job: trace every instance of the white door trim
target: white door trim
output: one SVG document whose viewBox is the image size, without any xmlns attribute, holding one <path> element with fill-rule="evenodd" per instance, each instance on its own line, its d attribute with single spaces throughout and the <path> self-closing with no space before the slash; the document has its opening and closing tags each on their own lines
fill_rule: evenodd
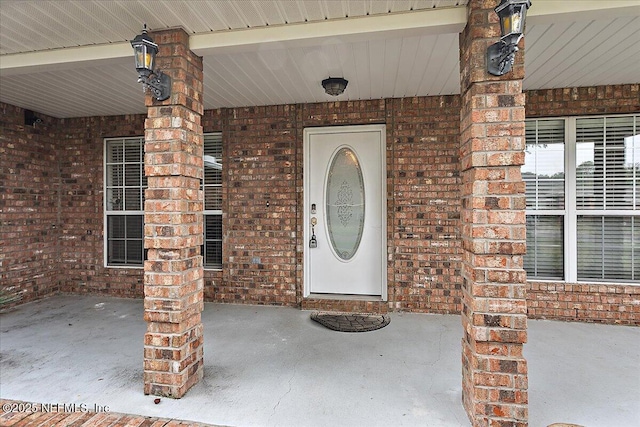
<svg viewBox="0 0 640 427">
<path fill-rule="evenodd" d="M 327 127 L 312 127 L 304 129 L 303 162 L 303 225 L 304 229 L 303 242 L 303 295 L 306 299 L 311 295 L 310 288 L 310 282 L 311 278 L 310 269 L 305 267 L 310 265 L 310 258 L 309 241 L 311 237 L 310 217 L 311 205 L 309 190 L 312 177 L 306 172 L 311 170 L 310 147 L 311 135 L 326 134 L 341 134 L 345 133 L 374 132 L 378 134 L 380 139 L 380 183 L 381 193 L 380 202 L 382 231 L 380 241 L 381 260 L 383 260 L 378 267 L 380 271 L 381 283 L 380 295 L 382 300 L 386 301 L 388 296 L 387 281 L 387 205 L 386 143 L 386 125 L 382 124 L 372 125 L 335 126 Z"/>
</svg>

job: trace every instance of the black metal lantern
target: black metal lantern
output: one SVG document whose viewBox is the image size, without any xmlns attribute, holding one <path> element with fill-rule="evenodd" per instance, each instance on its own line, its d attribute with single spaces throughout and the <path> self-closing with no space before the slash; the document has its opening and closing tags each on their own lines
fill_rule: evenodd
<svg viewBox="0 0 640 427">
<path fill-rule="evenodd" d="M 322 85 L 328 95 L 337 96 L 343 93 L 347 86 L 348 82 L 345 78 L 334 78 L 330 77 L 323 80 Z"/>
<path fill-rule="evenodd" d="M 142 33 L 136 36 L 131 42 L 134 52 L 135 66 L 139 75 L 138 82 L 143 82 L 143 90 L 150 88 L 153 94 L 158 101 L 162 101 L 168 99 L 171 93 L 171 78 L 160 71 L 155 71 L 155 58 L 158 51 L 158 46 L 148 34 L 145 23 Z"/>
<path fill-rule="evenodd" d="M 493 75 L 499 76 L 503 75 L 511 70 L 515 58 L 515 54 L 518 50 L 517 44 L 523 36 L 527 11 L 531 4 L 531 0 L 501 0 L 501 3 L 494 9 L 500 18 L 501 34 L 501 40 L 488 48 L 487 53 L 487 68 L 489 73 Z"/>
</svg>

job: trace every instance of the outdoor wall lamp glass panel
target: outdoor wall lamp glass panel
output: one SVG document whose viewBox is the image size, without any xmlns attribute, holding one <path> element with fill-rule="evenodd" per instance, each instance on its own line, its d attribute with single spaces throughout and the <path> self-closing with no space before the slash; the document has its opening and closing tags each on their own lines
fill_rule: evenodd
<svg viewBox="0 0 640 427">
<path fill-rule="evenodd" d="M 328 95 L 337 96 L 343 93 L 347 86 L 348 82 L 345 78 L 334 78 L 330 77 L 323 80 L 322 85 Z"/>
<path fill-rule="evenodd" d="M 494 9 L 500 18 L 501 32 L 501 40 L 487 48 L 487 69 L 490 74 L 500 76 L 510 71 L 514 62 L 515 54 L 518 50 L 517 44 L 523 36 L 527 10 L 531 5 L 531 0 L 501 0 L 501 3 Z"/>
<path fill-rule="evenodd" d="M 143 82 L 143 90 L 150 88 L 153 95 L 159 102 L 168 99 L 171 93 L 171 78 L 160 71 L 154 71 L 156 53 L 158 53 L 158 46 L 147 33 L 147 28 L 145 23 L 142 33 L 136 36 L 131 42 L 134 52 L 135 63 L 136 69 L 139 75 L 138 82 Z"/>
</svg>

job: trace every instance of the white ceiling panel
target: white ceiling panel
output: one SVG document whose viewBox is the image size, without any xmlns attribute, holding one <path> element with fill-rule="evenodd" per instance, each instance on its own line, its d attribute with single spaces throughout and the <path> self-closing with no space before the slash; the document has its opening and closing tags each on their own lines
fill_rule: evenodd
<svg viewBox="0 0 640 427">
<path fill-rule="evenodd" d="M 261 23 L 261 26 L 270 25 L 281 25 L 287 23 L 284 15 L 280 8 L 279 2 L 270 3 L 257 0 L 251 0 L 252 7 L 255 7 L 258 18 Z"/>
<path fill-rule="evenodd" d="M 403 44 L 402 39 L 388 39 L 385 41 L 382 85 L 383 98 L 394 97 L 396 84 L 398 76 L 399 61 L 402 51 L 402 46 Z"/>
<path fill-rule="evenodd" d="M 368 4 L 370 5 L 369 10 L 371 14 L 380 14 L 389 13 L 390 10 L 389 5 L 390 1 L 386 1 L 382 0 L 384 1 L 372 1 Z"/>
<path fill-rule="evenodd" d="M 526 76 L 524 82 L 525 88 L 550 88 L 584 86 L 607 84 L 636 83 L 640 81 L 640 56 L 632 54 L 640 44 L 640 17 L 631 16 L 593 21 L 568 22 L 534 25 L 527 29 L 525 45 Z"/>
<path fill-rule="evenodd" d="M 443 6 L 464 5 L 466 1 L 435 2 L 431 0 L 396 1 L 374 0 L 279 0 L 275 1 L 255 0 L 234 1 L 224 0 L 123 0 L 42 1 L 38 0 L 1 0 L 0 5 L 0 55 L 13 53 L 126 41 L 136 35 L 144 23 L 152 30 L 181 27 L 191 34 L 236 29 L 254 28 L 266 26 L 318 21 L 396 12 L 405 12 Z"/>
<path fill-rule="evenodd" d="M 274 49 L 219 55 L 204 58 L 205 90 L 204 98 L 207 108 L 223 106 L 240 106 L 298 102 L 318 102 L 334 99 L 325 94 L 320 84 L 323 79 L 330 76 L 341 76 L 349 80 L 348 90 L 338 99 L 349 100 L 427 95 L 453 94 L 459 91 L 457 68 L 457 33 L 446 36 L 429 36 L 386 39 L 349 43 L 330 40 L 316 46 L 282 49 Z M 443 44 L 447 51 L 435 48 Z M 429 53 L 423 56 L 420 48 Z M 455 74 L 454 79 L 450 81 L 451 74 Z M 427 60 L 433 55 L 434 61 Z"/>
<path fill-rule="evenodd" d="M 346 3 L 347 12 L 347 16 L 365 16 L 368 10 L 367 6 L 369 2 L 364 0 L 351 0 Z"/>
<path fill-rule="evenodd" d="M 56 117 L 71 117 L 113 115 L 141 112 L 140 103 L 144 104 L 144 97 L 141 86 L 136 83 L 136 74 L 127 60 L 127 64 L 119 64 L 102 67 L 87 68 L 80 70 L 69 70 L 62 72 L 47 72 L 43 73 L 13 76 L 2 79 L 2 101 Z"/>
</svg>

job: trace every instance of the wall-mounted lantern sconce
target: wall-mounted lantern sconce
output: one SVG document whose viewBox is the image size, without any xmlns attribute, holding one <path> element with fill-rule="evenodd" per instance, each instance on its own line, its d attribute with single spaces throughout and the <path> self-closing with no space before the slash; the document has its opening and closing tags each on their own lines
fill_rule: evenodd
<svg viewBox="0 0 640 427">
<path fill-rule="evenodd" d="M 158 46 L 147 33 L 147 28 L 145 23 L 142 33 L 136 36 L 131 42 L 134 52 L 135 63 L 136 69 L 139 75 L 138 82 L 143 82 L 143 89 L 150 88 L 154 96 L 159 102 L 168 99 L 171 93 L 171 78 L 160 71 L 155 71 L 154 68 L 156 55 L 158 52 Z"/>
<path fill-rule="evenodd" d="M 501 0 L 501 3 L 494 9 L 500 18 L 501 34 L 501 40 L 487 48 L 487 69 L 490 74 L 497 76 L 503 75 L 511 70 L 515 58 L 515 54 L 518 50 L 517 44 L 523 36 L 527 11 L 531 4 L 531 0 Z"/>
<path fill-rule="evenodd" d="M 330 77 L 323 80 L 322 85 L 325 91 L 328 95 L 335 96 L 341 95 L 347 87 L 348 81 L 343 78 L 334 78 Z"/>
</svg>

